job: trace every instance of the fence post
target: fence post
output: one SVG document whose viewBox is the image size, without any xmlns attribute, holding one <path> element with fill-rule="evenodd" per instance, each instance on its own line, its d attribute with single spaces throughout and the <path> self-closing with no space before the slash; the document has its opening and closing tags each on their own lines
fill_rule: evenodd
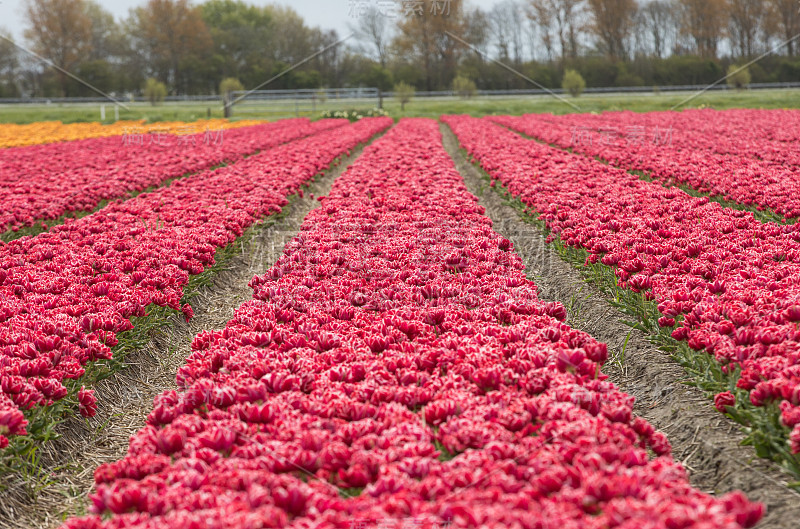
<svg viewBox="0 0 800 529">
<path fill-rule="evenodd" d="M 119 106 L 117 105 L 116 104 L 114 108 L 115 118 L 115 122 L 118 121 L 119 121 Z"/>
<path fill-rule="evenodd" d="M 103 104 L 102 103 L 100 107 L 101 121 L 105 121 L 106 117 L 105 109 L 105 105 Z"/>
<path fill-rule="evenodd" d="M 381 109 L 383 109 L 383 94 L 381 89 L 379 87 L 378 92 L 378 96 L 379 104 L 378 108 Z"/>
<path fill-rule="evenodd" d="M 230 118 L 232 114 L 232 106 L 230 102 L 230 96 L 231 96 L 230 92 L 225 92 L 223 96 L 224 110 L 224 118 Z"/>
</svg>

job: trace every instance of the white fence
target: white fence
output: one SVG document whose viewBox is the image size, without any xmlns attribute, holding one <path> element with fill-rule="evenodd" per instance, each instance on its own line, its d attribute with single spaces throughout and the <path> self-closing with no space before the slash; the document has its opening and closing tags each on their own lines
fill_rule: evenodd
<svg viewBox="0 0 800 529">
<path fill-rule="evenodd" d="M 238 118 L 267 119 L 295 116 L 309 116 L 316 115 L 325 110 L 339 110 L 373 108 L 381 105 L 381 98 L 379 90 L 375 88 L 350 88 L 346 89 L 311 89 L 289 90 L 271 90 L 243 92 L 231 92 L 231 114 Z"/>
</svg>

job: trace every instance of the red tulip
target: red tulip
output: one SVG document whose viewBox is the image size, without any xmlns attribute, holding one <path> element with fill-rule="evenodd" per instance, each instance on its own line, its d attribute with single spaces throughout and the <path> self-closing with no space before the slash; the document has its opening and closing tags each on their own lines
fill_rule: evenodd
<svg viewBox="0 0 800 529">
<path fill-rule="evenodd" d="M 202 334 L 178 376 L 179 390 L 158 397 L 153 405 L 175 411 L 176 416 L 161 429 L 151 424 L 132 437 L 127 457 L 101 471 L 96 511 L 108 514 L 85 522 L 91 528 L 192 526 L 197 520 L 234 529 L 260 526 L 347 527 L 353 520 L 420 521 L 424 528 L 450 521 L 462 527 L 518 527 L 640 524 L 666 526 L 688 522 L 732 529 L 759 517 L 758 506 L 740 498 L 718 499 L 691 488 L 683 468 L 671 458 L 667 439 L 642 418 L 632 418 L 632 398 L 602 379 L 598 363 L 607 359 L 607 347 L 559 322 L 566 312 L 562 305 L 540 302 L 510 244 L 505 250 L 443 148 L 438 124 L 431 120 L 405 120 L 373 145 L 337 180 L 321 206 L 312 212 L 275 266 L 254 283 L 254 300 L 241 305 L 223 332 Z M 453 255 L 466 256 L 468 265 L 456 271 L 446 263 Z M 368 292 L 371 300 L 361 306 L 348 301 L 353 292 Z M 67 522 L 64 529 L 77 529 L 86 518 Z M 267 343 L 258 333 L 276 333 Z M 620 234 L 632 228 L 620 221 Z M 660 457 L 649 458 L 647 447 Z M 222 398 L 218 406 L 204 404 Z"/>
<path fill-rule="evenodd" d="M 82 386 L 78 393 L 78 398 L 80 414 L 85 417 L 94 417 L 97 411 L 97 403 L 94 390 L 86 390 L 84 386 Z"/>
<path fill-rule="evenodd" d="M 715 407 L 719 412 L 723 413 L 727 413 L 727 407 L 735 406 L 736 402 L 735 396 L 730 392 L 724 392 L 716 395 L 714 401 Z"/>
</svg>

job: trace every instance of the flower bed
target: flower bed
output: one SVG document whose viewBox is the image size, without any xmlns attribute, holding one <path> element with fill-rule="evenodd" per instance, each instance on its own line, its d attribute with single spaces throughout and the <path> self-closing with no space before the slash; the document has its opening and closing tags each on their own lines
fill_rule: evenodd
<svg viewBox="0 0 800 529">
<path fill-rule="evenodd" d="M 229 130 L 211 135 L 199 134 L 185 136 L 165 135 L 148 136 L 140 142 L 124 144 L 120 137 L 94 139 L 81 142 L 20 149 L 19 156 L 0 156 L 0 202 L 4 205 L 0 217 L 0 233 L 10 229 L 14 231 L 44 220 L 57 219 L 69 213 L 91 211 L 103 201 L 123 197 L 128 193 L 141 191 L 178 177 L 213 167 L 222 163 L 232 163 L 247 155 L 331 128 L 345 124 L 346 120 L 323 120 L 311 123 L 304 118 Z"/>
<path fill-rule="evenodd" d="M 260 219 L 279 211 L 291 195 L 342 155 L 390 125 L 390 118 L 375 118 L 344 126 L 266 151 L 229 166 L 191 176 L 152 193 L 146 193 L 127 201 L 114 203 L 92 215 L 65 224 L 37 237 L 20 239 L 0 248 L 0 449 L 8 445 L 8 436 L 26 434 L 26 421 L 22 412 L 37 406 L 48 406 L 68 395 L 67 381 L 81 377 L 88 362 L 111 358 L 113 348 L 118 342 L 117 334 L 132 329 L 131 318 L 143 316 L 150 304 L 183 311 L 187 318 L 193 313 L 191 307 L 180 303 L 189 275 L 198 274 L 214 263 L 215 250 L 225 247 Z M 77 397 L 83 410 L 92 410 L 91 392 L 84 391 Z"/>
<path fill-rule="evenodd" d="M 178 389 L 157 397 L 146 427 L 133 437 L 126 458 L 96 470 L 97 492 L 91 496 L 93 516 L 67 521 L 64 529 L 239 527 L 518 527 L 523 528 L 698 527 L 735 529 L 755 525 L 764 510 L 737 492 L 715 499 L 690 487 L 683 468 L 672 460 L 668 440 L 644 420 L 632 416 L 632 399 L 607 382 L 599 369 L 606 358 L 606 346 L 562 323 L 566 313 L 560 304 L 541 302 L 510 242 L 493 231 L 475 197 L 469 194 L 443 147 L 437 124 L 430 120 L 405 120 L 372 146 L 335 182 L 330 195 L 309 216 L 274 268 L 251 281 L 255 297 L 241 306 L 223 331 L 199 333 L 192 345 L 194 352 L 177 374 Z"/>
<path fill-rule="evenodd" d="M 157 123 L 146 125 L 134 122 L 127 126 L 116 130 L 113 135 L 106 136 L 81 138 L 66 142 L 60 142 L 0 150 L 0 176 L 4 185 L 17 180 L 29 173 L 65 172 L 87 166 L 99 168 L 123 159 L 127 155 L 158 147 L 160 142 L 169 140 L 178 130 L 167 123 Z M 207 134 L 209 140 L 216 139 L 216 133 L 222 130 L 222 138 L 234 130 L 226 129 L 224 123 L 207 122 L 208 129 L 199 128 L 193 123 L 188 129 L 195 138 L 184 138 L 186 145 L 203 144 L 202 140 Z M 276 121 L 272 123 L 261 123 L 267 126 L 265 130 L 273 130 L 277 126 L 307 123 L 307 118 Z M 249 128 L 260 123 L 249 123 L 245 128 Z M 43 160 L 50 162 L 45 164 Z"/>
<path fill-rule="evenodd" d="M 695 190 L 758 209 L 768 208 L 788 218 L 800 217 L 800 167 L 790 165 L 800 161 L 800 151 L 795 149 L 796 156 L 787 160 L 793 144 L 768 142 L 727 140 L 726 135 L 705 135 L 693 132 L 689 126 L 669 129 L 664 122 L 657 133 L 655 127 L 646 128 L 644 137 L 635 136 L 632 128 L 648 122 L 645 118 L 622 114 L 614 116 L 613 121 L 595 116 L 576 115 L 555 117 L 551 116 L 527 115 L 523 117 L 492 117 L 493 121 L 565 149 L 598 157 L 616 167 L 644 172 L 650 177 L 666 183 L 684 184 Z M 718 120 L 724 123 L 726 112 L 699 116 L 698 121 Z M 755 150 L 770 158 L 769 152 L 783 153 L 772 155 L 775 160 L 759 159 L 751 155 Z M 605 130 L 602 134 L 594 131 Z"/>
<path fill-rule="evenodd" d="M 0 124 L 0 150 L 0 160 L 18 147 L 61 142 L 71 142 L 91 138 L 98 138 L 125 134 L 133 129 L 141 130 L 147 133 L 158 131 L 173 133 L 199 133 L 209 129 L 229 129 L 258 124 L 256 120 L 242 120 L 230 122 L 225 119 L 209 119 L 190 122 L 164 122 L 146 123 L 142 120 L 138 121 L 121 121 L 105 125 L 97 122 L 64 124 L 59 121 L 38 122 L 29 124 Z"/>
<path fill-rule="evenodd" d="M 725 208 L 704 198 L 691 197 L 676 188 L 667 189 L 596 161 L 527 140 L 487 121 L 462 116 L 446 118 L 468 153 L 489 173 L 545 223 L 564 245 L 587 251 L 586 266 L 611 267 L 618 287 L 644 295 L 628 303 L 644 307 L 647 299 L 657 308 L 655 316 L 642 324 L 657 335 L 660 327 L 693 350 L 712 354 L 730 387 L 718 387 L 717 407 L 754 428 L 759 451 L 777 458 L 796 474 L 800 469 L 796 455 L 800 452 L 800 257 L 800 226 L 757 222 L 750 213 Z M 739 399 L 731 392 L 738 387 Z"/>
<path fill-rule="evenodd" d="M 677 150 L 709 151 L 713 153 L 769 161 L 787 165 L 800 165 L 800 146 L 796 128 L 800 126 L 800 113 L 795 110 L 779 110 L 735 109 L 720 111 L 709 109 L 688 109 L 679 112 L 669 111 L 637 113 L 628 111 L 618 112 L 604 112 L 599 114 L 539 115 L 549 122 L 569 127 L 577 143 L 582 131 L 588 131 L 593 142 L 605 143 L 610 142 L 617 145 L 636 146 L 643 143 L 665 145 Z"/>
</svg>

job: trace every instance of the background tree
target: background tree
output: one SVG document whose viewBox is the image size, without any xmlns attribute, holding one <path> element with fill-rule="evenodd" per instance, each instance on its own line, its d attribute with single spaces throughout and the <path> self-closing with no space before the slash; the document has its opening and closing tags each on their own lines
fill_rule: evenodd
<svg viewBox="0 0 800 529">
<path fill-rule="evenodd" d="M 315 27 L 310 29 L 309 34 L 309 40 L 311 48 L 311 53 L 327 48 L 327 51 L 315 57 L 308 65 L 308 70 L 313 76 L 309 80 L 308 87 L 327 86 L 341 86 L 342 82 L 342 78 L 340 66 L 343 47 L 334 45 L 341 40 L 338 34 L 335 30 L 324 30 Z M 318 80 L 314 81 L 313 75 L 317 75 Z"/>
<path fill-rule="evenodd" d="M 87 3 L 83 0 L 26 0 L 24 17 L 27 26 L 24 34 L 34 51 L 64 70 L 72 72 L 80 61 L 91 53 L 92 23 L 87 13 Z M 61 96 L 67 96 L 70 82 L 70 78 L 60 70 L 57 75 Z"/>
<path fill-rule="evenodd" d="M 248 86 L 255 86 L 269 78 L 273 59 L 271 52 L 271 42 L 274 30 L 274 22 L 271 9 L 251 5 L 239 0 L 209 0 L 199 6 L 202 18 L 209 30 L 213 45 L 213 52 L 207 60 L 212 67 L 214 79 L 236 77 Z"/>
<path fill-rule="evenodd" d="M 680 15 L 682 34 L 690 40 L 696 53 L 700 56 L 706 58 L 713 58 L 717 56 L 718 45 L 724 34 L 727 8 L 726 0 L 678 0 L 678 7 Z"/>
<path fill-rule="evenodd" d="M 477 88 L 474 81 L 462 75 L 458 75 L 453 81 L 453 90 L 461 99 L 468 99 L 474 96 L 477 92 Z"/>
<path fill-rule="evenodd" d="M 115 20 L 113 15 L 94 0 L 85 0 L 85 13 L 90 22 L 90 44 L 88 58 L 90 60 L 99 60 L 112 61 L 122 53 L 124 46 L 122 31 L 120 26 Z"/>
<path fill-rule="evenodd" d="M 149 73 L 171 87 L 173 91 L 187 93 L 192 87 L 196 87 L 200 71 L 212 49 L 212 38 L 198 8 L 191 6 L 187 0 L 148 0 L 146 4 L 132 10 L 128 30 L 133 49 L 142 55 L 148 67 Z"/>
<path fill-rule="evenodd" d="M 171 94 L 216 93 L 220 79 L 235 77 L 251 88 L 281 73 L 266 89 L 372 86 L 384 89 L 402 81 L 419 89 L 448 90 L 458 74 L 472 80 L 479 89 L 524 89 L 531 85 L 490 59 L 499 59 L 546 87 L 561 87 L 566 67 L 579 71 L 588 86 L 629 86 L 709 83 L 719 78 L 733 59 L 757 54 L 782 38 L 794 37 L 800 30 L 797 0 L 523 0 L 500 0 L 485 10 L 460 1 L 425 0 L 416 12 L 410 2 L 403 4 L 395 20 L 380 12 L 382 5 L 374 2 L 353 27 L 359 38 L 357 46 L 339 46 L 337 32 L 310 26 L 294 8 L 277 5 L 256 5 L 255 0 L 134 0 L 137 5 L 124 20 L 117 20 L 95 0 L 22 0 L 26 9 L 26 43 L 54 61 L 107 93 L 139 92 L 150 76 L 165 82 Z M 13 67 L 0 65 L 0 94 L 40 96 L 93 95 L 92 90 L 25 55 L 12 53 L 18 60 Z M 800 63 L 789 57 L 769 56 L 749 69 L 754 82 L 795 81 L 800 75 Z M 288 73 L 291 65 L 324 48 L 328 50 Z M 796 53 L 792 42 L 784 48 L 787 55 Z M 466 47 L 452 33 L 475 47 Z"/>
<path fill-rule="evenodd" d="M 558 44 L 558 54 L 562 61 L 567 58 L 577 58 L 579 49 L 579 38 L 584 29 L 584 20 L 586 5 L 584 0 L 530 0 L 528 11 L 529 16 L 535 21 L 544 44 L 548 51 L 553 50 L 555 44 Z"/>
<path fill-rule="evenodd" d="M 531 0 L 526 10 L 526 15 L 531 22 L 532 27 L 537 28 L 537 32 L 546 51 L 547 60 L 552 61 L 556 58 L 556 53 L 555 49 L 556 41 L 554 34 L 552 30 L 554 18 L 553 5 L 549 0 Z"/>
<path fill-rule="evenodd" d="M 737 90 L 743 90 L 751 83 L 751 75 L 747 67 L 742 68 L 741 66 L 735 64 L 731 64 L 728 69 L 727 76 L 728 74 L 727 81 L 728 86 Z"/>
<path fill-rule="evenodd" d="M 486 60 L 486 55 L 491 56 L 493 50 L 490 49 L 491 40 L 490 35 L 488 14 L 478 7 L 464 12 L 462 37 L 480 52 L 465 48 L 460 55 L 459 66 L 459 71 L 480 82 L 485 86 L 489 86 L 491 79 L 492 63 Z"/>
<path fill-rule="evenodd" d="M 220 83 L 219 90 L 224 107 L 224 115 L 227 119 L 231 116 L 232 106 L 234 102 L 232 92 L 245 90 L 242 84 L 238 79 L 231 77 L 225 79 Z"/>
<path fill-rule="evenodd" d="M 628 56 L 626 43 L 633 31 L 635 18 L 637 11 L 637 4 L 635 0 L 587 0 L 593 21 L 590 27 L 599 39 L 601 50 L 613 59 L 624 59 Z"/>
<path fill-rule="evenodd" d="M 488 48 L 490 41 L 490 24 L 489 15 L 478 7 L 464 12 L 463 17 L 462 38 L 469 43 L 482 52 L 487 54 L 491 51 Z M 482 56 L 474 51 L 470 50 L 464 52 L 465 57 L 473 54 L 482 60 Z"/>
<path fill-rule="evenodd" d="M 496 46 L 501 60 L 510 61 L 519 66 L 523 59 L 524 37 L 524 16 L 521 5 L 513 0 L 504 0 L 494 6 L 488 13 L 489 29 Z"/>
<path fill-rule="evenodd" d="M 414 97 L 415 91 L 414 87 L 404 82 L 398 82 L 394 87 L 394 94 L 395 96 L 401 104 L 401 111 L 404 111 L 405 105 L 411 101 Z"/>
<path fill-rule="evenodd" d="M 149 102 L 154 106 L 164 100 L 167 94 L 167 88 L 165 84 L 154 78 L 148 78 L 144 87 L 143 88 L 143 93 Z"/>
<path fill-rule="evenodd" d="M 566 91 L 573 97 L 577 97 L 581 95 L 586 85 L 585 81 L 578 71 L 571 69 L 567 69 L 565 72 L 562 83 L 562 88 Z"/>
<path fill-rule="evenodd" d="M 365 86 L 377 88 L 383 91 L 388 91 L 392 89 L 394 83 L 391 71 L 378 65 L 372 65 L 364 74 L 361 78 L 361 84 Z"/>
<path fill-rule="evenodd" d="M 110 92 L 124 88 L 126 78 L 122 61 L 126 47 L 123 34 L 119 25 L 115 20 L 114 16 L 93 0 L 86 0 L 85 12 L 91 22 L 91 42 L 89 54 L 80 61 L 75 72 L 79 77 L 104 92 Z M 70 81 L 70 93 L 83 96 L 97 95 L 93 90 L 75 81 Z"/>
<path fill-rule="evenodd" d="M 293 9 L 287 6 L 270 6 L 271 13 L 273 18 L 273 32 L 271 42 L 271 50 L 274 59 L 290 64 L 297 62 L 305 58 L 313 52 L 310 40 L 310 29 L 306 26 L 302 17 Z"/>
<path fill-rule="evenodd" d="M 766 0 L 764 3 L 768 9 L 769 22 L 783 41 L 789 41 L 786 44 L 786 51 L 789 56 L 793 56 L 797 47 L 797 40 L 790 41 L 794 37 L 800 33 L 800 7 L 797 0 Z"/>
<path fill-rule="evenodd" d="M 458 59 L 463 52 L 464 46 L 449 36 L 448 32 L 462 38 L 465 29 L 462 0 L 454 0 L 448 3 L 432 0 L 420 0 L 421 10 L 420 15 L 411 10 L 399 19 L 398 26 L 398 33 L 393 42 L 394 52 L 407 62 L 421 66 L 423 75 L 424 86 L 426 90 L 433 90 L 437 87 L 448 86 L 455 75 Z M 447 13 L 436 11 L 446 7 Z"/>
<path fill-rule="evenodd" d="M 387 69 L 380 66 L 381 65 L 374 64 L 367 69 L 359 80 L 361 85 L 362 85 L 379 89 L 379 108 L 383 108 L 383 102 L 384 92 L 391 90 L 394 82 L 392 73 Z"/>
<path fill-rule="evenodd" d="M 386 15 L 376 6 L 371 5 L 366 8 L 363 13 L 359 13 L 358 22 L 356 25 L 351 25 L 351 30 L 358 41 L 362 43 L 362 49 L 377 60 L 382 68 L 386 67 L 388 56 L 388 50 L 390 39 L 390 29 Z"/>
<path fill-rule="evenodd" d="M 230 77 L 232 78 L 227 78 L 221 81 L 219 88 L 219 92 L 222 97 L 224 102 L 230 100 L 230 96 L 231 92 L 238 91 L 243 91 L 244 87 L 238 79 Z"/>
<path fill-rule="evenodd" d="M 4 39 L 0 39 L 0 97 L 13 97 L 19 95 L 16 83 L 16 76 L 19 64 L 18 50 L 13 44 Z M 0 35 L 8 38 L 12 38 L 9 32 L 0 27 Z"/>
<path fill-rule="evenodd" d="M 663 57 L 670 52 L 671 46 L 673 44 L 678 32 L 678 14 L 676 6 L 674 2 L 670 0 L 654 0 L 640 7 L 640 20 L 651 40 L 653 54 L 657 57 Z"/>
<path fill-rule="evenodd" d="M 755 55 L 759 46 L 759 41 L 763 42 L 767 40 L 759 38 L 765 34 L 767 19 L 767 11 L 764 7 L 764 2 L 760 0 L 727 0 L 727 7 L 729 15 L 729 33 L 732 46 L 739 57 L 749 57 Z M 796 3 L 796 9 L 800 11 L 800 3 Z"/>
</svg>

